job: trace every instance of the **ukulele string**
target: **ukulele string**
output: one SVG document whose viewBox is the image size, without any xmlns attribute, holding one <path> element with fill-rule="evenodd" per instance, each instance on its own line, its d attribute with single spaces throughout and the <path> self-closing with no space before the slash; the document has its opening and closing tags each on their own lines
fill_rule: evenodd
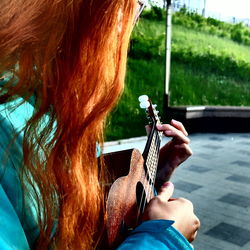
<svg viewBox="0 0 250 250">
<path fill-rule="evenodd" d="M 149 200 L 153 198 L 154 196 L 154 185 L 156 177 L 157 166 L 159 153 L 160 143 L 158 132 L 155 131 L 155 139 L 153 144 L 152 142 L 152 147 L 150 147 L 151 151 L 151 157 L 148 163 L 147 168 L 148 172 L 150 172 L 149 176 L 149 180 L 147 183 L 147 188 L 146 195 L 149 199 Z M 144 198 L 143 207 L 143 212 L 147 204 L 147 200 L 145 199 Z M 156 140 L 156 144 L 155 142 Z"/>
<path fill-rule="evenodd" d="M 154 139 L 150 147 L 150 156 L 149 160 L 146 165 L 147 167 L 147 177 L 148 175 L 147 189 L 146 193 L 148 198 L 150 199 L 153 198 L 154 194 L 153 196 L 152 188 L 154 177 L 156 171 L 155 170 L 157 166 L 156 162 L 157 150 L 157 143 L 156 145 L 157 137 L 157 133 L 154 132 Z M 143 209 L 145 209 L 146 203 L 146 199 L 143 205 Z"/>
<path fill-rule="evenodd" d="M 149 182 L 150 178 L 149 172 L 150 168 L 148 167 L 152 165 L 153 152 L 153 148 L 155 144 L 155 133 L 154 133 L 152 138 L 150 146 L 148 152 L 147 157 L 145 160 L 145 167 L 146 169 L 142 172 L 142 176 L 143 174 L 142 180 L 144 180 L 143 186 L 146 188 L 144 192 L 144 189 L 142 194 L 141 194 L 138 213 L 137 216 L 137 223 L 138 221 L 140 216 L 144 211 L 147 201 L 147 197 L 149 196 L 150 186 Z M 149 177 L 149 181 L 148 179 Z"/>
<path fill-rule="evenodd" d="M 148 158 L 146 162 L 147 170 L 147 171 L 151 173 L 147 173 L 149 177 L 149 181 L 146 181 L 146 187 L 147 185 L 146 192 L 146 197 L 148 197 L 150 201 L 154 196 L 154 191 L 153 191 L 156 178 L 157 168 L 159 156 L 161 139 L 162 132 L 159 132 L 155 130 L 154 134 L 154 138 L 152 141 L 149 151 L 149 160 L 148 162 Z M 141 198 L 140 207 L 141 210 L 141 202 L 143 202 L 143 206 L 142 210 L 143 212 L 145 208 L 147 203 L 147 199 L 145 198 L 146 199 Z"/>
<path fill-rule="evenodd" d="M 141 205 L 144 203 L 145 204 L 146 199 L 146 195 L 145 193 L 149 192 L 147 191 L 146 190 L 144 194 L 144 190 L 143 189 L 140 197 L 140 201 L 138 206 L 138 210 L 136 218 L 136 223 L 138 226 L 140 217 L 143 213 L 145 208 L 145 205 Z M 146 173 L 145 170 L 141 172 L 141 178 L 140 178 L 142 181 L 143 187 L 147 187 L 147 176 L 144 174 Z M 146 161 L 145 163 L 142 163 L 146 165 Z"/>
<path fill-rule="evenodd" d="M 158 161 L 159 159 L 160 147 L 162 132 L 156 131 L 155 130 L 156 134 L 156 144 L 154 154 L 155 152 L 154 159 L 154 165 L 155 165 L 153 169 L 152 177 L 153 181 L 150 184 L 150 189 L 153 190 L 154 190 L 155 184 L 157 173 Z M 150 199 L 154 197 L 155 193 L 156 192 L 153 192 L 153 196 L 150 197 Z"/>
<path fill-rule="evenodd" d="M 146 200 L 146 194 L 148 193 L 148 189 L 147 172 L 148 167 L 147 166 L 151 157 L 151 149 L 152 143 L 154 140 L 154 136 L 153 134 L 148 152 L 148 153 L 145 160 L 144 158 L 143 169 L 145 166 L 145 168 L 141 173 L 141 178 L 140 178 L 143 183 L 143 187 L 146 187 L 146 190 L 143 189 L 140 197 L 140 201 L 138 207 L 138 211 L 136 219 L 136 224 L 138 224 L 139 218 L 142 214 L 144 212 Z"/>
<path fill-rule="evenodd" d="M 144 172 L 144 183 L 143 187 L 145 187 L 146 188 L 142 190 L 142 193 L 140 199 L 139 209 L 137 215 L 137 223 L 140 216 L 144 211 L 147 204 L 147 200 L 149 200 L 153 198 L 155 194 L 155 190 L 154 189 L 156 177 L 158 161 L 159 159 L 160 145 L 162 132 L 160 132 L 156 129 L 154 128 L 152 132 L 153 132 L 153 136 L 151 139 L 150 146 L 144 164 L 145 169 Z M 157 114 L 158 112 L 154 110 L 156 105 L 152 105 L 151 101 L 150 101 L 147 96 L 147 101 L 151 102 L 150 103 L 151 110 L 153 114 L 153 115 L 156 119 L 156 123 L 160 123 L 159 118 Z M 148 107 L 148 103 L 147 102 L 146 108 Z M 142 100 L 139 99 L 141 103 L 142 101 Z M 140 104 L 141 108 L 143 106 Z"/>
<path fill-rule="evenodd" d="M 156 173 L 155 173 L 153 182 L 152 186 L 153 190 L 155 186 L 155 183 L 157 175 L 158 161 L 159 161 L 160 149 L 161 140 L 163 132 L 161 132 L 157 131 L 157 154 L 156 161 L 157 159 L 156 168 Z"/>
<path fill-rule="evenodd" d="M 153 175 L 152 173 L 153 179 L 153 180 L 150 184 L 150 186 L 147 186 L 151 189 L 149 190 L 154 190 L 155 186 L 155 184 L 157 173 L 158 162 L 159 158 L 160 148 L 162 133 L 163 132 L 156 131 L 156 147 L 155 145 L 156 150 L 154 150 L 155 155 L 154 156 L 154 165 L 155 165 L 153 169 Z M 150 198 L 151 200 L 154 197 L 155 193 L 155 192 L 152 193 L 152 197 L 151 195 Z M 144 207 L 144 209 L 146 205 L 145 203 Z"/>
</svg>

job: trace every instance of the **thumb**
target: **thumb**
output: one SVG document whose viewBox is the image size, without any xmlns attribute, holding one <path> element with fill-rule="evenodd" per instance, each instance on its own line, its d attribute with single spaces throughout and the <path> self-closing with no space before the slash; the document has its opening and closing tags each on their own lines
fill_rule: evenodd
<svg viewBox="0 0 250 250">
<path fill-rule="evenodd" d="M 173 194 L 174 190 L 174 186 L 172 182 L 165 182 L 161 187 L 158 194 L 158 198 L 159 198 L 163 201 L 165 202 L 169 200 Z"/>
</svg>

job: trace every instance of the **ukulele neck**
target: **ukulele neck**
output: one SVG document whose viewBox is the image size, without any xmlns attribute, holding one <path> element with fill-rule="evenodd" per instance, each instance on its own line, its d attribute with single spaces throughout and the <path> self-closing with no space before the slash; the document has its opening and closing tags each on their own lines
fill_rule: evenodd
<svg viewBox="0 0 250 250">
<path fill-rule="evenodd" d="M 149 134 L 147 142 L 143 153 L 144 163 L 145 170 L 150 183 L 153 185 L 154 185 L 156 177 L 157 171 L 158 162 L 160 150 L 160 145 L 162 136 L 162 132 L 159 132 L 156 128 L 156 126 L 154 126 L 151 130 L 150 134 Z"/>
</svg>

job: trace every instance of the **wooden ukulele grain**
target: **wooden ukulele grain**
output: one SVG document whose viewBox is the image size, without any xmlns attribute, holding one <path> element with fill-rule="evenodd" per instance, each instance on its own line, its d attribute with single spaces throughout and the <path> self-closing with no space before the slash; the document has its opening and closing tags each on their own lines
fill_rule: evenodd
<svg viewBox="0 0 250 250">
<path fill-rule="evenodd" d="M 128 228 L 136 228 L 138 221 L 138 211 L 136 199 L 136 187 L 138 182 L 142 183 L 145 190 L 149 190 L 149 194 L 147 197 L 147 201 L 149 201 L 150 197 L 153 197 L 153 190 L 149 185 L 145 174 L 144 165 L 143 167 L 144 162 L 143 158 L 141 154 L 138 149 L 134 149 L 122 153 L 128 157 L 130 154 L 130 161 L 129 166 L 125 166 L 124 162 L 125 161 L 118 157 L 116 159 L 116 164 L 112 163 L 113 167 L 111 171 L 111 175 L 121 176 L 114 181 L 109 191 L 107 202 L 107 227 L 109 244 L 113 246 L 118 244 L 124 240 L 125 236 L 121 234 L 122 221 L 123 223 L 123 220 Z"/>
</svg>

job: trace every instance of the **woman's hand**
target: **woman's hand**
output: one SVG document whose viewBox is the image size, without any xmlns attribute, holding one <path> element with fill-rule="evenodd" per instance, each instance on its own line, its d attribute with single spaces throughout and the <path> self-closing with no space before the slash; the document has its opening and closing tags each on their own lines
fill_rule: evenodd
<svg viewBox="0 0 250 250">
<path fill-rule="evenodd" d="M 192 151 L 189 145 L 190 141 L 188 137 L 187 138 L 188 134 L 182 123 L 175 120 L 171 120 L 170 124 L 157 125 L 157 129 L 163 132 L 164 135 L 168 137 L 172 137 L 172 140 L 167 143 L 166 145 L 161 148 L 160 153 L 158 168 L 156 183 L 156 187 L 160 187 L 163 183 L 169 180 L 174 170 L 183 162 L 192 155 Z"/>
<path fill-rule="evenodd" d="M 175 221 L 172 226 L 176 228 L 179 232 L 183 234 L 190 243 L 196 238 L 197 232 L 200 226 L 200 221 L 194 213 L 193 208 L 193 204 L 189 200 L 182 198 L 177 198 L 175 199 L 171 198 L 174 188 L 173 184 L 171 182 L 167 182 L 160 188 L 158 196 L 154 197 L 149 203 L 145 211 L 143 218 L 145 220 L 158 220 L 162 219 Z"/>
</svg>

